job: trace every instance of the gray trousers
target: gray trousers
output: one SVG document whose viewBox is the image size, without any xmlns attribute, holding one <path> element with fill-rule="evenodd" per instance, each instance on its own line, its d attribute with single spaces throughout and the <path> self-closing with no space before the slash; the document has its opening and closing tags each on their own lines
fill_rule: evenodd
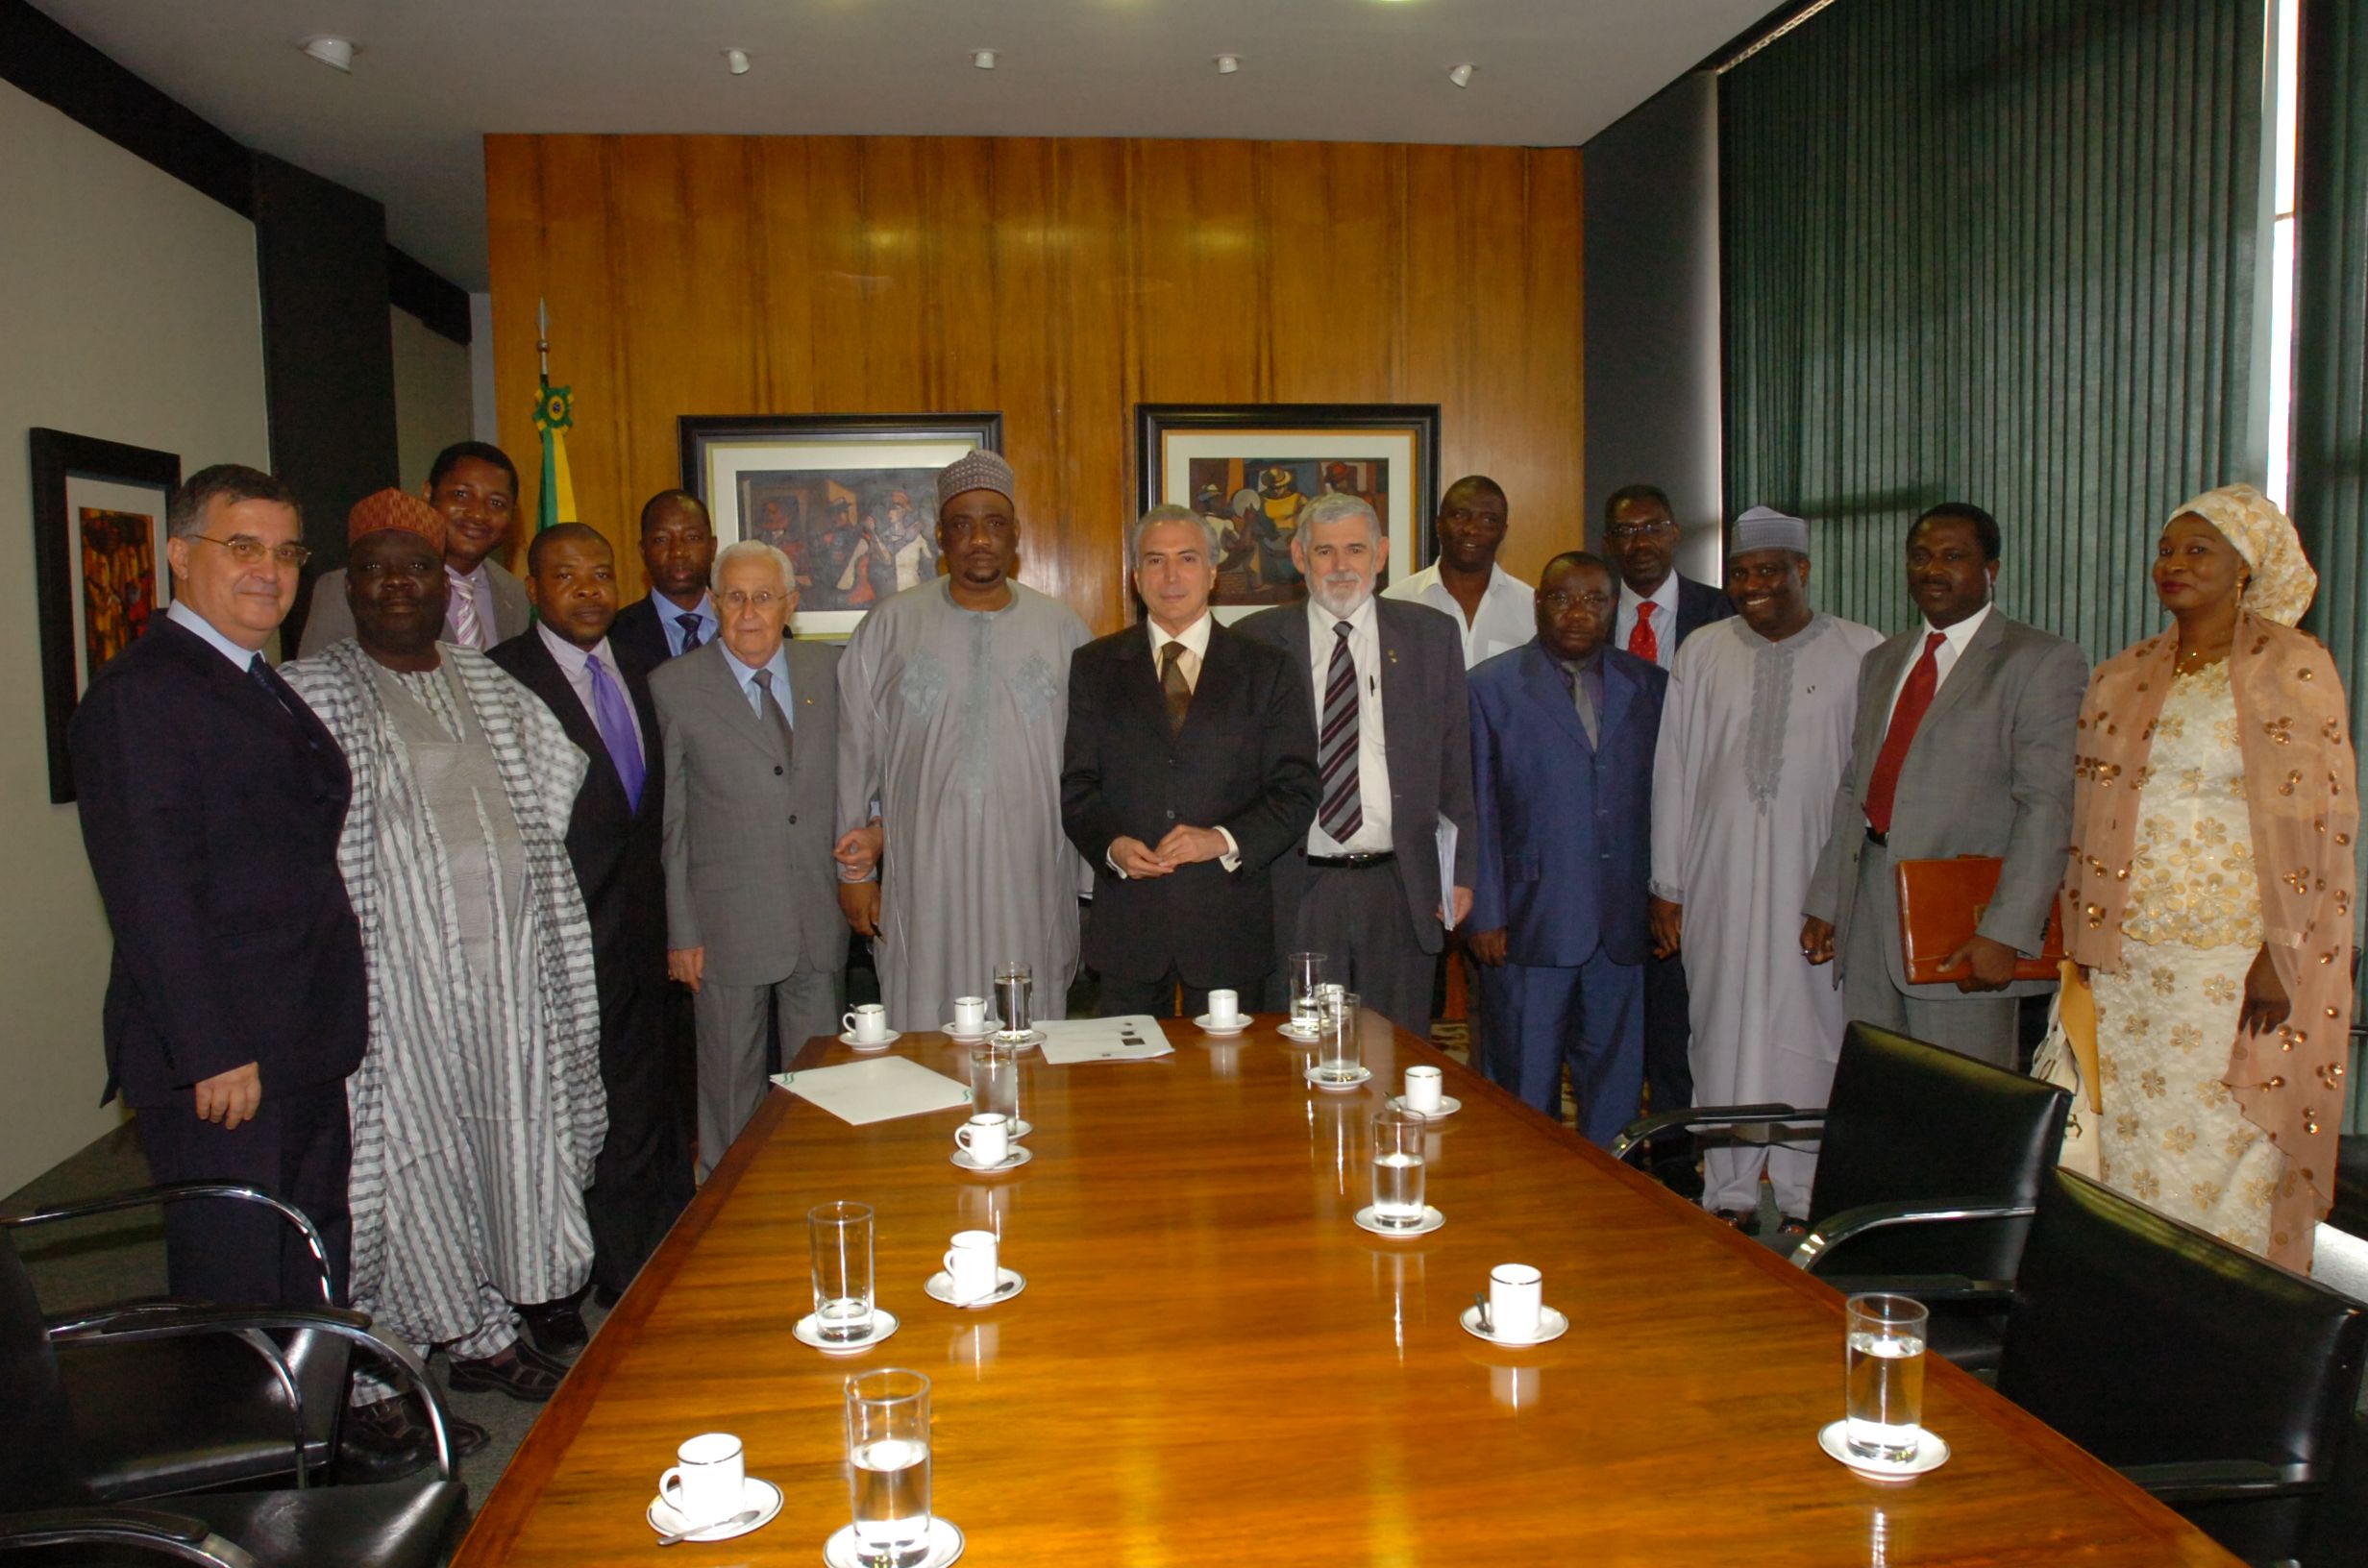
<svg viewBox="0 0 2368 1568">
<path fill-rule="evenodd" d="M 1410 921 L 1407 898 L 1395 861 L 1365 869 L 1312 868 L 1306 893 L 1294 917 L 1279 922 L 1280 952 L 1316 951 L 1326 954 L 1325 981 L 1346 986 L 1369 1008 L 1418 1037 L 1429 1039 L 1437 959 L 1422 950 Z M 1270 998 L 1288 984 L 1279 968 L 1270 985 Z"/>
<path fill-rule="evenodd" d="M 1850 1017 L 2010 1070 L 2014 1069 L 2020 999 L 2010 994 L 1947 992 L 1937 996 L 1905 994 L 1892 981 L 1892 967 L 1901 951 L 1893 864 L 1887 848 L 1869 843 L 1862 856 L 1858 893 L 1845 949 L 1838 956 L 1843 968 L 1844 1003 Z"/>
<path fill-rule="evenodd" d="M 732 986 L 706 979 L 694 996 L 697 1061 L 698 1179 L 703 1181 L 759 1107 L 768 1087 L 764 1070 L 768 1036 L 768 1007 L 777 1018 L 785 1058 L 794 1058 L 812 1036 L 839 1034 L 844 1001 L 843 973 L 797 970 L 777 983 Z"/>
</svg>

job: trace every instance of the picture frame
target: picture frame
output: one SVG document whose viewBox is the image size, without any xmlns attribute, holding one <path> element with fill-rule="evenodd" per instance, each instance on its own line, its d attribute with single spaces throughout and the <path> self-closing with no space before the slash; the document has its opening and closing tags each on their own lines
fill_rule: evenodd
<svg viewBox="0 0 2368 1568">
<path fill-rule="evenodd" d="M 1372 502 L 1383 523 L 1387 547 L 1382 584 L 1427 566 L 1436 554 L 1435 519 L 1440 454 L 1440 410 L 1438 404 L 1137 404 L 1138 511 L 1165 502 L 1192 506 L 1217 521 L 1224 546 L 1212 610 L 1227 624 L 1267 605 L 1304 601 L 1305 591 L 1288 555 L 1297 511 L 1328 489 L 1350 489 Z"/>
<path fill-rule="evenodd" d="M 934 475 L 974 448 L 1000 452 L 1002 420 L 999 411 L 933 414 L 679 416 L 678 423 L 683 485 L 707 506 L 720 545 L 758 536 L 782 547 L 798 570 L 800 600 L 791 629 L 800 636 L 845 637 L 856 627 L 872 603 L 938 575 Z"/>
<path fill-rule="evenodd" d="M 63 804 L 76 798 L 67 742 L 69 722 L 91 674 L 143 633 L 170 603 L 171 578 L 165 556 L 167 502 L 183 478 L 180 455 L 44 428 L 29 429 L 36 589 L 51 801 Z"/>
</svg>

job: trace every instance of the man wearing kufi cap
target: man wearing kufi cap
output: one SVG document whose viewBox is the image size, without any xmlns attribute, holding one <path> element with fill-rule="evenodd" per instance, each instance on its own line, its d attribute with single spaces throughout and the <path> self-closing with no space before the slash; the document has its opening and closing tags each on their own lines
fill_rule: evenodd
<svg viewBox="0 0 2368 1568">
<path fill-rule="evenodd" d="M 1061 827 L 1060 794 L 1071 655 L 1089 639 L 1085 625 L 1065 605 L 1012 579 L 1021 539 L 1013 471 L 999 453 L 972 450 L 938 476 L 936 537 L 946 575 L 897 594 L 870 611 L 848 643 L 840 664 L 839 842 L 842 908 L 855 931 L 872 936 L 889 1024 L 899 1030 L 934 1029 L 950 1017 L 956 995 L 989 995 L 998 965 L 1016 958 L 1031 967 L 1035 1016 L 1059 1018 L 1078 957 L 1078 895 L 1089 872 Z"/>
<path fill-rule="evenodd" d="M 1849 759 L 1861 662 L 1884 638 L 1872 628 L 1817 612 L 1808 600 L 1810 531 L 1805 521 L 1756 505 L 1738 518 L 1730 532 L 1727 591 L 1739 614 L 1694 633 L 1673 661 L 1654 767 L 1651 911 L 1657 953 L 1682 955 L 1690 993 L 1690 1062 L 1697 1104 L 1824 1103 L 1845 1021 L 1842 1000 L 1828 972 L 1812 968 L 1798 945 L 1800 911 L 1831 825 L 1834 796 Z M 1778 1144 L 1713 1147 L 1706 1151 L 1704 1207 L 1750 1229 L 1758 1225 L 1762 1174 L 1771 1182 L 1784 1227 L 1805 1226 L 1814 1153 Z"/>
</svg>

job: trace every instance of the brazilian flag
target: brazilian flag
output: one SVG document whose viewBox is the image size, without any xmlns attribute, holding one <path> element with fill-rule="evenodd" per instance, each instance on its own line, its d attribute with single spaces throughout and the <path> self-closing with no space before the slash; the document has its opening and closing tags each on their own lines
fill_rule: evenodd
<svg viewBox="0 0 2368 1568">
<path fill-rule="evenodd" d="M 536 531 L 558 523 L 580 522 L 565 444 L 565 432 L 573 424 L 572 387 L 551 387 L 546 375 L 540 379 L 534 422 L 541 438 L 541 480 Z"/>
</svg>

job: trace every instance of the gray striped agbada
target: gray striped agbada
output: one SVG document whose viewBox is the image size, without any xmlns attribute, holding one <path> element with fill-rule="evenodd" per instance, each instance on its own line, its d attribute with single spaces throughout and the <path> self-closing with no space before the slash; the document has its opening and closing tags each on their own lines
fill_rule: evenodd
<svg viewBox="0 0 2368 1568">
<path fill-rule="evenodd" d="M 348 639 L 283 671 L 345 751 L 354 780 L 338 862 L 361 928 L 368 967 L 370 1048 L 347 1088 L 352 1127 L 352 1302 L 393 1336 L 473 1360 L 499 1354 L 519 1333 L 510 1302 L 536 1303 L 570 1294 L 587 1279 L 593 1250 L 581 1195 L 605 1132 L 606 1103 L 598 1066 L 599 1019 L 588 919 L 563 840 L 586 761 L 544 704 L 476 650 L 439 644 L 440 669 L 412 674 L 386 669 Z"/>
</svg>

